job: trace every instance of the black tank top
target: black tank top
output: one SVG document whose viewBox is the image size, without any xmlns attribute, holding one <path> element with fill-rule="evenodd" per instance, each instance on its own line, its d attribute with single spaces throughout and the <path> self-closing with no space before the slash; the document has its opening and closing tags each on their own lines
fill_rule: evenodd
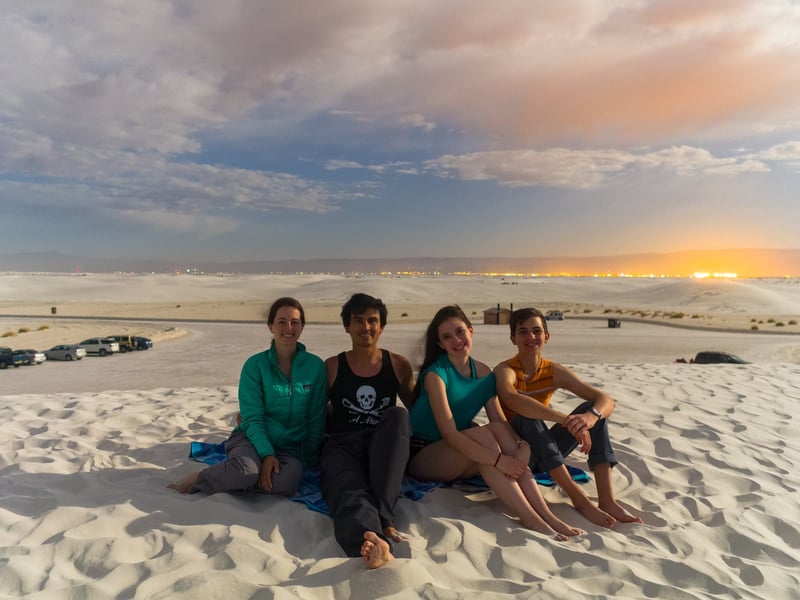
<svg viewBox="0 0 800 600">
<path fill-rule="evenodd" d="M 369 377 L 360 377 L 354 374 L 350 368 L 344 351 L 339 354 L 337 376 L 330 390 L 331 411 L 328 430 L 333 433 L 375 427 L 381 419 L 386 408 L 395 405 L 399 387 L 399 383 L 393 368 L 388 350 L 382 350 L 382 367 L 376 375 Z"/>
</svg>

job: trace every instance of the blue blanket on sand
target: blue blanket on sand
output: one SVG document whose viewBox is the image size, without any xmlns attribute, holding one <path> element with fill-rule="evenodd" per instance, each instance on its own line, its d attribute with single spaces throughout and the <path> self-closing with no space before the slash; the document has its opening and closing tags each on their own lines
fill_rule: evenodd
<svg viewBox="0 0 800 600">
<path fill-rule="evenodd" d="M 290 499 L 304 504 L 311 510 L 330 516 L 330 511 L 322 496 L 320 488 L 320 473 L 319 468 L 304 469 L 303 479 L 296 495 Z M 190 446 L 189 459 L 209 465 L 217 464 L 226 460 L 226 456 L 224 443 L 214 444 L 210 443 L 193 441 Z M 441 482 L 421 482 L 407 476 L 402 481 L 402 492 L 403 496 L 412 500 L 419 500 L 429 491 L 447 485 Z M 576 482 L 584 483 L 590 480 L 588 475 L 582 470 L 568 465 L 569 473 Z M 535 479 L 541 485 L 550 487 L 556 484 L 546 473 L 534 473 Z M 458 483 L 480 489 L 488 489 L 484 481 L 479 477 Z"/>
</svg>

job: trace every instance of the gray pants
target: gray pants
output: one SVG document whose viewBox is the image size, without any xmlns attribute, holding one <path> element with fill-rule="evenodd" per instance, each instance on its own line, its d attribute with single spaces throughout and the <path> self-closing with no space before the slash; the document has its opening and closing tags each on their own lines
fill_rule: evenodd
<svg viewBox="0 0 800 600">
<path fill-rule="evenodd" d="M 190 489 L 190 493 L 200 492 L 213 493 L 235 491 L 256 491 L 265 492 L 258 484 L 261 468 L 261 460 L 244 432 L 234 431 L 225 444 L 227 458 L 224 462 L 213 465 L 200 472 L 194 486 Z M 303 465 L 301 460 L 296 457 L 276 450 L 276 456 L 280 464 L 280 472 L 272 474 L 273 489 L 268 493 L 286 496 L 295 495 L 303 477 Z"/>
</svg>

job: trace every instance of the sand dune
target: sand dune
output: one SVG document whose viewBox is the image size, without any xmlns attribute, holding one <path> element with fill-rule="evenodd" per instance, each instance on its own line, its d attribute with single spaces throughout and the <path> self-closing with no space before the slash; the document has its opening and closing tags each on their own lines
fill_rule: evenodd
<svg viewBox="0 0 800 600">
<path fill-rule="evenodd" d="M 559 543 L 520 528 L 489 492 L 437 489 L 418 501 L 400 499 L 398 526 L 409 538 L 390 567 L 367 572 L 358 560 L 344 557 L 335 542 L 330 519 L 286 499 L 230 494 L 181 496 L 163 486 L 198 466 L 187 459 L 190 440 L 221 442 L 230 431 L 237 408 L 236 378 L 243 359 L 268 341 L 264 325 L 199 323 L 70 321 L 59 317 L 58 328 L 16 335 L 13 344 L 29 335 L 78 335 L 104 327 L 128 326 L 166 335 L 153 350 L 127 356 L 13 369 L 0 373 L 0 596 L 39 598 L 577 598 L 797 598 L 800 587 L 800 443 L 797 436 L 800 395 L 799 336 L 683 330 L 626 322 L 620 330 L 608 330 L 602 322 L 571 318 L 554 324 L 549 357 L 568 363 L 587 380 L 611 393 L 618 405 L 610 424 L 621 464 L 614 470 L 619 501 L 643 516 L 646 525 L 619 525 L 605 531 L 581 518 L 557 488 L 543 488 L 557 515 L 587 530 L 586 536 Z M 335 323 L 339 303 L 357 288 L 383 296 L 390 304 L 390 323 L 384 345 L 411 355 L 432 305 L 453 301 L 484 308 L 514 294 L 515 305 L 533 297 L 552 305 L 578 306 L 584 303 L 713 314 L 720 323 L 799 314 L 796 282 L 643 282 L 620 280 L 544 280 L 503 284 L 496 280 L 443 280 L 255 277 L 219 284 L 202 279 L 153 277 L 135 281 L 151 290 L 162 306 L 211 307 L 224 316 L 238 302 L 251 303 L 255 312 L 276 296 L 289 292 L 303 299 L 310 314 L 330 314 L 307 328 L 303 340 L 321 356 L 341 350 L 348 339 Z M 135 313 L 155 305 L 116 301 L 124 277 L 99 278 L 90 293 L 69 277 L 28 276 L 13 282 L 0 276 L 0 304 L 4 314 L 31 314 L 37 297 L 46 322 L 48 305 Z M 755 363 L 741 366 L 675 364 L 670 357 L 714 343 L 744 355 Z M 476 326 L 475 355 L 491 364 L 513 353 L 504 326 Z M 2 317 L 4 331 L 37 320 Z M 576 401 L 560 392 L 553 401 L 564 408 Z M 419 321 L 404 322 L 401 313 L 419 310 Z M 577 455 L 570 464 L 586 467 Z"/>
</svg>

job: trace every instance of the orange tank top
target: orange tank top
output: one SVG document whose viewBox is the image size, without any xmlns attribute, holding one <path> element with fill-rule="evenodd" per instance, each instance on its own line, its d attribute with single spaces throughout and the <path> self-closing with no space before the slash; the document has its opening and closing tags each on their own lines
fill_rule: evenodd
<svg viewBox="0 0 800 600">
<path fill-rule="evenodd" d="M 526 378 L 518 355 L 504 362 L 514 371 L 516 377 L 515 388 L 521 393 L 532 397 L 546 406 L 549 406 L 551 397 L 556 391 L 552 369 L 552 362 L 546 359 L 542 358 L 538 369 L 530 378 Z M 501 402 L 502 408 L 507 419 L 513 418 L 516 413 Z"/>
</svg>

